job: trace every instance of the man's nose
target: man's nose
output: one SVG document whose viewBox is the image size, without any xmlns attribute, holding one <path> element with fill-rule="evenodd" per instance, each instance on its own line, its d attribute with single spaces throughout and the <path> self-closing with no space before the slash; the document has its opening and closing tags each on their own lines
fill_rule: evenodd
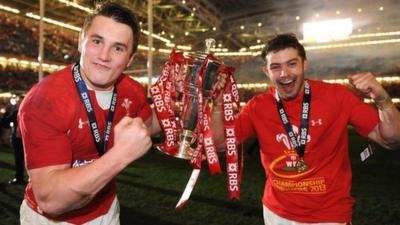
<svg viewBox="0 0 400 225">
<path fill-rule="evenodd" d="M 287 66 L 282 66 L 280 74 L 280 77 L 285 77 L 289 75 L 289 68 L 288 70 Z"/>
<path fill-rule="evenodd" d="M 110 61 L 111 57 L 110 51 L 111 49 L 109 47 L 105 46 L 103 47 L 102 47 L 99 53 L 99 56 L 98 56 L 100 60 L 105 61 Z"/>
</svg>

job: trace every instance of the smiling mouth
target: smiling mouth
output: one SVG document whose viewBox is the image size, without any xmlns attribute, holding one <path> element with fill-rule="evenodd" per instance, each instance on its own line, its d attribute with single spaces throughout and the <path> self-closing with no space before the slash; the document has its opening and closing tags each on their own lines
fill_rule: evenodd
<svg viewBox="0 0 400 225">
<path fill-rule="evenodd" d="M 295 82 L 297 80 L 295 79 L 291 79 L 289 80 L 285 80 L 279 81 L 279 84 L 282 85 L 289 85 Z"/>
<path fill-rule="evenodd" d="M 95 66 L 101 69 L 106 70 L 110 69 L 110 67 L 102 64 L 96 63 L 94 63 Z"/>
</svg>

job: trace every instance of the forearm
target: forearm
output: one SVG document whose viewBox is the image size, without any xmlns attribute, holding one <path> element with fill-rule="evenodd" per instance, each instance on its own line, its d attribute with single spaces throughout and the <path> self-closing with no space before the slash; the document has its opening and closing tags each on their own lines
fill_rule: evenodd
<svg viewBox="0 0 400 225">
<path fill-rule="evenodd" d="M 146 126 L 150 128 L 151 130 L 151 135 L 153 136 L 159 134 L 161 131 L 161 127 L 157 116 L 155 111 L 153 107 L 152 108 L 152 113 L 151 118 L 150 118 L 145 122 Z"/>
<path fill-rule="evenodd" d="M 399 112 L 395 106 L 392 102 L 389 94 L 374 101 L 379 111 L 379 119 L 380 121 L 378 127 L 380 135 L 382 139 L 383 145 L 388 148 L 394 149 L 400 147 L 400 116 Z"/>
<path fill-rule="evenodd" d="M 49 167 L 48 171 L 30 171 L 30 175 L 32 175 L 32 183 L 35 197 L 41 210 L 51 215 L 59 215 L 72 210 L 81 208 L 90 202 L 98 192 L 118 174 L 129 162 L 122 162 L 118 155 L 109 150 L 106 154 L 92 163 L 81 167 L 73 168 Z"/>
</svg>

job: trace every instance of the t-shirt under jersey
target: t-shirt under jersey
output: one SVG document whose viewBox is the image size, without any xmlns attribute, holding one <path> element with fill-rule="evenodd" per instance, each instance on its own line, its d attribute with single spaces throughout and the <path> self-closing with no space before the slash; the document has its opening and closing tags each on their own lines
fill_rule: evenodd
<svg viewBox="0 0 400 225">
<path fill-rule="evenodd" d="M 364 136 L 368 135 L 378 123 L 379 119 L 376 109 L 364 102 L 348 88 L 337 84 L 329 84 L 318 81 L 308 80 L 311 87 L 311 103 L 309 115 L 309 129 L 306 144 L 304 160 L 309 167 L 307 171 L 297 172 L 295 168 L 298 157 L 292 145 L 279 116 L 275 95 L 277 90 L 272 86 L 263 94 L 257 96 L 250 100 L 238 115 L 236 122 L 238 139 L 242 141 L 255 134 L 259 140 L 261 160 L 267 176 L 264 193 L 263 204 L 278 215 L 291 220 L 302 222 L 351 222 L 352 210 L 354 200 L 350 194 L 351 186 L 351 169 L 348 150 L 348 125 L 353 126 L 357 132 Z M 292 125 L 293 130 L 298 138 L 300 127 L 300 121 L 304 93 L 300 93 L 294 100 L 283 101 L 284 108 Z"/>
<path fill-rule="evenodd" d="M 87 114 L 79 96 L 77 89 L 73 80 L 71 66 L 48 76 L 32 88 L 26 96 L 20 108 L 19 119 L 22 133 L 24 137 L 24 144 L 27 168 L 32 169 L 54 165 L 67 164 L 74 166 L 80 166 L 91 162 L 99 157 L 90 129 Z M 117 91 L 117 102 L 113 122 L 113 126 L 125 116 L 141 117 L 144 121 L 151 117 L 151 109 L 147 103 L 146 94 L 142 86 L 137 82 L 122 74 L 115 87 Z M 84 223 L 106 213 L 111 205 L 115 195 L 115 181 L 113 180 L 104 187 L 89 204 L 80 209 L 69 212 L 54 218 L 76 224 Z M 93 106 L 101 136 L 104 138 L 104 132 L 108 110 L 103 110 L 99 105 L 94 91 L 89 91 L 90 98 Z M 36 211 L 41 213 L 34 196 L 31 183 L 26 187 L 25 198 L 29 206 Z M 114 133 L 112 127 L 107 150 L 113 146 Z M 107 103 L 107 95 L 99 98 L 105 100 Z"/>
</svg>

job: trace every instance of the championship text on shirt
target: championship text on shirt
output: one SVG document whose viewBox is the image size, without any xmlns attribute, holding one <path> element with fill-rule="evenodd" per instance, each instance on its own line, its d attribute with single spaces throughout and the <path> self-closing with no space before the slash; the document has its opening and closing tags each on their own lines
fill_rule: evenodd
<svg viewBox="0 0 400 225">
<path fill-rule="evenodd" d="M 321 177 L 317 178 L 313 178 L 296 181 L 284 179 L 273 178 L 272 180 L 272 184 L 273 186 L 281 191 L 285 192 L 300 193 L 307 193 L 311 194 L 320 193 L 326 193 L 327 189 L 325 178 Z"/>
</svg>

